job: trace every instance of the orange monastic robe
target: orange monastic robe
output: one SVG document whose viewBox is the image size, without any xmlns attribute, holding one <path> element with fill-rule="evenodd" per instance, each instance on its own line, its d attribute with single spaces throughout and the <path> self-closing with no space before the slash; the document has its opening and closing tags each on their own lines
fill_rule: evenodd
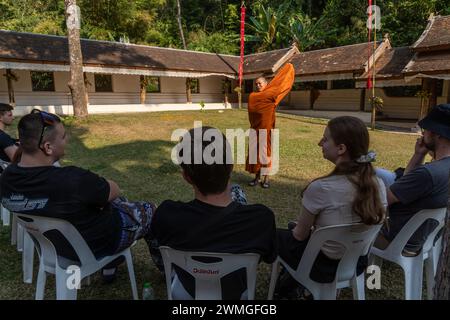
<svg viewBox="0 0 450 320">
<path fill-rule="evenodd" d="M 275 112 L 276 108 L 281 101 L 290 91 L 294 82 L 295 74 L 294 68 L 292 64 L 288 63 L 280 69 L 276 75 L 261 92 L 254 92 L 250 94 L 248 102 L 248 110 L 250 126 L 258 132 L 258 137 L 257 141 L 259 141 L 259 129 L 267 129 L 267 144 L 264 149 L 266 149 L 266 154 L 269 160 L 267 164 L 261 164 L 259 153 L 259 146 L 257 146 L 258 154 L 256 157 L 257 163 L 253 164 L 249 163 L 249 157 L 247 157 L 246 170 L 251 173 L 256 173 L 260 171 L 261 167 L 271 167 L 271 163 L 270 159 L 271 153 L 271 132 L 270 130 L 275 128 Z M 249 151 L 253 149 L 249 146 Z"/>
</svg>

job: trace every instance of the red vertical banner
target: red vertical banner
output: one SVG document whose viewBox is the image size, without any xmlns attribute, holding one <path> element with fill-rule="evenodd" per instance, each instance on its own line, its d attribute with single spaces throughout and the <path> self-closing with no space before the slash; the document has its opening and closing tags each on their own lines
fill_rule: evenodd
<svg viewBox="0 0 450 320">
<path fill-rule="evenodd" d="M 368 14 L 369 14 L 367 26 L 368 28 L 368 61 L 367 59 L 368 67 L 368 68 L 367 89 L 371 89 L 373 84 L 372 83 L 371 71 L 370 64 L 370 59 L 372 55 L 371 52 L 371 43 L 372 23 L 372 0 L 368 0 Z"/>
<path fill-rule="evenodd" d="M 242 4 L 241 9 L 241 17 L 240 38 L 240 54 L 239 75 L 239 86 L 241 89 L 243 73 L 244 53 L 245 30 L 245 19 L 246 9 L 244 5 L 245 4 Z"/>
</svg>

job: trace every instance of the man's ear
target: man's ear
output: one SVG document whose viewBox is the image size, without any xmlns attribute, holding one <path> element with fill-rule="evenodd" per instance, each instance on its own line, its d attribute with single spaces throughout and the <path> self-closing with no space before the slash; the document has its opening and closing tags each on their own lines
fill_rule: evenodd
<svg viewBox="0 0 450 320">
<path fill-rule="evenodd" d="M 339 144 L 338 147 L 338 155 L 342 155 L 346 153 L 345 152 L 347 151 L 347 148 L 345 144 Z"/>
<path fill-rule="evenodd" d="M 52 155 L 53 152 L 50 142 L 47 141 L 43 143 L 43 147 L 42 148 L 45 154 L 48 156 Z"/>
</svg>

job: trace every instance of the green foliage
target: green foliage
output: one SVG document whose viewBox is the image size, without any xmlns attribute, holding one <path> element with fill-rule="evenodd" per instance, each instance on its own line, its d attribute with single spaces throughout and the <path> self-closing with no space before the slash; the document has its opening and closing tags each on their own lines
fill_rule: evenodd
<svg viewBox="0 0 450 320">
<path fill-rule="evenodd" d="M 367 1 L 355 0 L 349 0 L 345 1 L 337 0 L 329 0 L 326 5 L 323 13 L 324 25 L 328 28 L 335 29 L 327 35 L 324 40 L 328 47 L 332 47 L 358 43 L 367 41 L 367 30 L 366 23 L 368 18 L 366 13 L 367 7 Z"/>
<path fill-rule="evenodd" d="M 284 2 L 276 8 L 273 8 L 269 6 L 260 5 L 255 5 L 254 10 L 254 16 L 249 17 L 250 23 L 248 24 L 250 30 L 254 32 L 254 35 L 248 35 L 245 40 L 258 42 L 258 50 L 260 52 L 278 48 L 285 42 L 286 35 L 285 31 L 286 16 L 289 9 L 289 2 Z"/>
<path fill-rule="evenodd" d="M 355 0 L 256 0 L 244 2 L 247 6 L 246 27 L 246 53 L 283 48 L 296 42 L 301 50 L 309 50 L 350 44 L 367 41 L 367 1 Z M 128 38 L 131 43 L 144 44 L 166 47 L 182 48 L 176 17 L 177 13 L 176 0 L 78 0 L 77 4 L 81 7 L 81 36 L 86 38 L 113 41 L 118 41 L 122 38 Z M 188 49 L 233 54 L 239 54 L 240 11 L 241 0 L 181 0 L 183 28 L 187 37 Z M 416 41 L 426 26 L 429 13 L 450 15 L 450 0 L 378 0 L 377 5 L 381 7 L 382 20 L 382 29 L 378 33 L 378 39 L 388 32 L 394 46 L 411 45 Z M 65 17 L 65 6 L 63 0 L 0 0 L 0 29 L 47 34 L 62 35 L 66 34 Z"/>
<path fill-rule="evenodd" d="M 450 14 L 450 0 L 410 0 L 406 1 L 384 0 L 381 5 L 382 11 L 382 26 L 384 33 L 389 33 L 394 46 L 407 46 L 414 43 L 422 33 L 427 24 L 427 20 L 431 12 L 432 13 L 440 13 L 444 15 Z"/>
<path fill-rule="evenodd" d="M 190 32 L 188 36 L 188 49 L 193 50 L 207 52 L 212 52 L 226 54 L 238 54 L 239 50 L 239 43 L 232 39 L 228 35 L 218 32 L 208 34 L 204 31 L 200 29 L 201 30 Z"/>
<path fill-rule="evenodd" d="M 285 34 L 289 34 L 292 38 L 292 39 L 296 44 L 298 48 L 302 51 L 310 50 L 315 48 L 319 48 L 325 44 L 325 37 L 335 30 L 328 28 L 324 27 L 325 16 L 318 19 L 312 19 L 308 16 L 301 13 L 297 13 L 290 17 L 288 21 L 287 28 L 285 28 Z"/>
</svg>

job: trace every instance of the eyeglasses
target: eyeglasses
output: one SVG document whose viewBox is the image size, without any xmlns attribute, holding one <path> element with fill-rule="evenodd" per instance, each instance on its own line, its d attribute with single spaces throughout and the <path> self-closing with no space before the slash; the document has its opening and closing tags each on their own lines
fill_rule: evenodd
<svg viewBox="0 0 450 320">
<path fill-rule="evenodd" d="M 41 145 L 45 131 L 46 128 L 52 126 L 61 121 L 59 117 L 53 114 L 37 109 L 32 109 L 31 114 L 39 113 L 42 125 L 42 128 L 39 141 L 38 144 L 39 150 L 40 148 L 43 152 L 44 151 Z"/>
</svg>

